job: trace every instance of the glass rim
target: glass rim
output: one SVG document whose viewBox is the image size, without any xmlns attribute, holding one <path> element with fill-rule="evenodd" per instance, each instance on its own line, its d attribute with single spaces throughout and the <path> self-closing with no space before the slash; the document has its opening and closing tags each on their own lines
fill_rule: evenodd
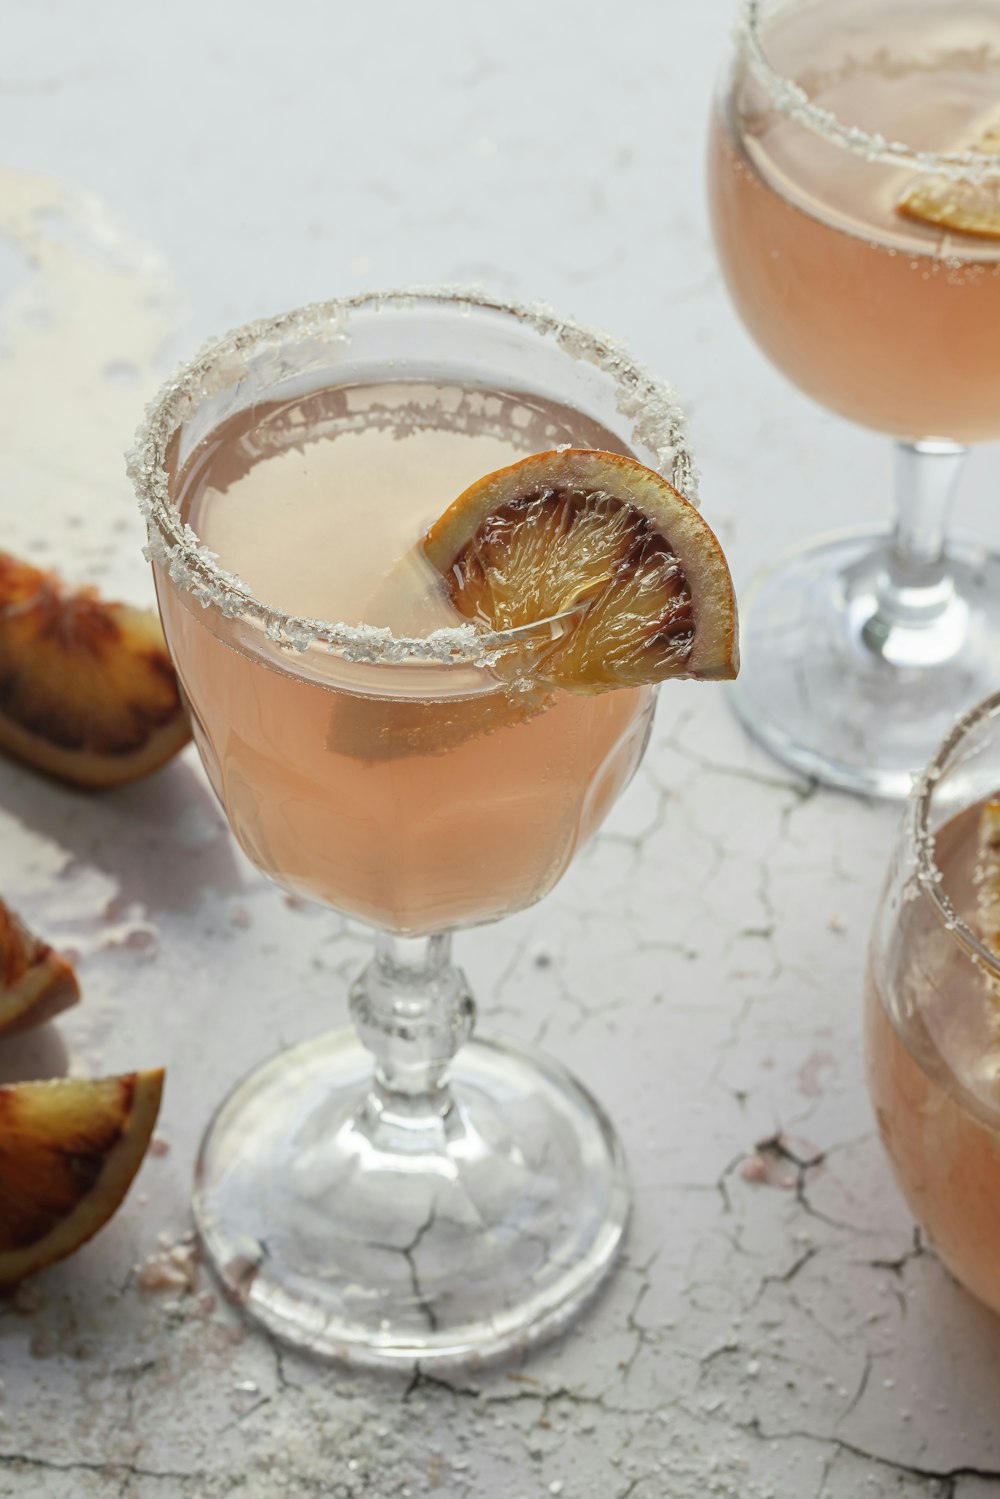
<svg viewBox="0 0 1000 1499">
<path fill-rule="evenodd" d="M 930 827 L 931 807 L 936 786 L 946 772 L 951 756 L 972 730 L 985 720 L 1000 714 L 1000 690 L 973 706 L 958 718 L 914 786 L 910 802 L 916 853 L 916 873 L 918 884 L 930 899 L 941 922 L 978 967 L 1000 981 L 1000 956 L 987 947 L 958 915 L 944 888 L 935 860 L 934 837 Z"/>
<path fill-rule="evenodd" d="M 775 107 L 802 125 L 836 145 L 872 162 L 909 167 L 916 173 L 976 184 L 1000 179 L 1000 153 L 975 151 L 928 152 L 842 122 L 836 114 L 813 103 L 802 87 L 780 72 L 770 61 L 761 35 L 763 0 L 741 0 L 738 26 L 755 72 Z"/>
<path fill-rule="evenodd" d="M 415 660 L 451 666 L 488 666 L 533 640 L 562 627 L 565 616 L 505 631 L 488 630 L 469 623 L 437 630 L 424 637 L 398 636 L 385 626 L 353 625 L 290 614 L 259 599 L 244 581 L 226 570 L 182 518 L 170 494 L 166 468 L 167 448 L 195 402 L 237 384 L 249 357 L 270 345 L 275 348 L 343 327 L 352 312 L 439 305 L 505 315 L 553 340 L 570 358 L 592 365 L 612 378 L 618 412 L 633 423 L 635 435 L 688 501 L 697 504 L 697 471 L 686 438 L 686 417 L 671 386 L 639 363 L 619 341 L 572 319 L 558 316 L 544 303 L 519 303 L 472 287 L 419 286 L 358 294 L 305 305 L 265 319 L 252 320 L 205 344 L 195 357 L 176 368 L 149 405 L 125 461 L 147 526 L 146 560 L 163 566 L 175 586 L 192 595 L 202 607 L 216 607 L 223 615 L 259 627 L 271 642 L 303 652 L 318 645 L 351 661 L 392 664 Z"/>
</svg>

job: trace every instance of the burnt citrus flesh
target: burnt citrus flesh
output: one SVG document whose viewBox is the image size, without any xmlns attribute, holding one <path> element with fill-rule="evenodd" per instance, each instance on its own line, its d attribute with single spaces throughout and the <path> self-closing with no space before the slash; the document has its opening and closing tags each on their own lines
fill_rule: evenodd
<svg viewBox="0 0 1000 1499">
<path fill-rule="evenodd" d="M 0 1087 L 0 1285 L 12 1284 L 74 1251 L 107 1222 L 119 1206 L 146 1152 L 156 1121 L 162 1091 L 163 1071 L 150 1071 L 94 1080 L 61 1079 Z"/>
<path fill-rule="evenodd" d="M 79 986 L 72 965 L 50 946 L 32 933 L 16 914 L 0 900 L 0 1032 L 19 1030 L 52 1018 L 79 999 Z"/>
<path fill-rule="evenodd" d="M 159 767 L 187 742 L 190 731 L 158 619 L 153 612 L 101 600 L 92 588 L 72 590 L 55 577 L 0 551 L 0 749 L 56 777 L 86 787 L 109 786 L 137 778 Z"/>
<path fill-rule="evenodd" d="M 897 204 L 897 211 L 905 216 L 924 223 L 980 238 L 1000 239 L 1000 175 L 977 182 L 943 176 L 922 176 L 910 184 Z M 971 148 L 982 154 L 996 156 L 1000 167 L 1000 119 L 994 118 L 984 125 L 977 134 Z"/>
<path fill-rule="evenodd" d="M 579 449 L 541 453 L 483 478 L 461 496 L 423 538 L 425 553 L 443 576 L 458 612 L 495 630 L 510 630 L 568 614 L 571 624 L 548 649 L 535 679 L 581 692 L 640 685 L 675 677 L 711 679 L 735 677 L 738 661 L 735 602 L 729 570 L 717 539 L 696 509 L 660 475 L 623 455 Z"/>
</svg>

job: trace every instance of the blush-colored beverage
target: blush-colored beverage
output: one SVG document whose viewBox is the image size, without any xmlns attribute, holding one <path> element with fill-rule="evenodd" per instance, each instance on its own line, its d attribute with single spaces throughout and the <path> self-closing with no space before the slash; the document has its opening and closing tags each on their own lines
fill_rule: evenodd
<svg viewBox="0 0 1000 1499">
<path fill-rule="evenodd" d="M 283 886 L 395 933 L 417 935 L 489 920 L 534 902 L 558 880 L 581 843 L 595 830 L 638 762 L 652 710 L 652 690 L 643 688 L 593 695 L 509 689 L 489 669 L 410 660 L 390 664 L 348 660 L 315 644 L 303 652 L 280 648 L 247 624 L 201 608 L 190 594 L 164 585 L 158 568 L 158 589 L 165 627 L 205 765 L 240 843 L 254 862 Z M 240 413 L 203 440 L 171 482 L 182 515 L 227 571 L 241 578 L 261 601 L 297 616 L 374 627 L 415 638 L 462 623 L 419 547 L 421 534 L 465 487 L 489 471 L 562 443 L 623 450 L 607 430 L 567 408 L 515 392 L 411 381 L 328 388 Z"/>
<path fill-rule="evenodd" d="M 902 438 L 943 438 L 963 443 L 1000 437 L 1000 241 L 954 232 L 900 216 L 895 206 L 915 179 L 913 166 L 886 165 L 844 148 L 777 108 L 745 57 L 714 117 L 710 146 L 710 197 L 716 243 L 730 293 L 745 324 L 765 353 L 797 386 L 831 409 L 857 422 Z M 1000 4 L 995 0 L 822 0 L 777 8 L 762 37 L 771 66 L 844 124 L 922 152 L 970 150 L 1000 112 Z"/>
<path fill-rule="evenodd" d="M 881 1135 L 906 1200 L 945 1264 L 979 1298 L 1000 1312 L 1000 996 L 987 975 L 978 968 L 924 896 L 901 901 L 890 949 L 881 955 L 875 948 L 868 978 L 866 1005 L 866 1049 L 869 1086 Z M 944 825 L 936 834 L 935 859 L 942 885 L 961 921 L 982 937 L 983 870 L 979 834 L 980 806 L 972 806 Z"/>
</svg>

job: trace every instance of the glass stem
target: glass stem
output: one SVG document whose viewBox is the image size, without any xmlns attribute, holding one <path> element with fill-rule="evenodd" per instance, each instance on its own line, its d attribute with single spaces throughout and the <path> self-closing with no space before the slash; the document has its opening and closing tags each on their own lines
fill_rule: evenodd
<svg viewBox="0 0 1000 1499">
<path fill-rule="evenodd" d="M 868 648 L 895 665 L 934 665 L 953 654 L 958 636 L 964 633 L 965 609 L 957 599 L 945 554 L 945 538 L 950 507 L 967 452 L 966 447 L 940 439 L 895 444 L 895 522 L 875 586 L 875 610 L 864 624 L 863 637 Z"/>
<path fill-rule="evenodd" d="M 472 1032 L 475 1007 L 464 976 L 451 960 L 451 934 L 406 938 L 380 932 L 376 936 L 375 954 L 351 989 L 351 1013 L 362 1040 L 375 1057 L 374 1083 L 367 1107 L 371 1122 L 390 1122 L 411 1127 L 432 1126 L 450 1112 L 453 1102 L 449 1084 L 449 1061 Z"/>
</svg>

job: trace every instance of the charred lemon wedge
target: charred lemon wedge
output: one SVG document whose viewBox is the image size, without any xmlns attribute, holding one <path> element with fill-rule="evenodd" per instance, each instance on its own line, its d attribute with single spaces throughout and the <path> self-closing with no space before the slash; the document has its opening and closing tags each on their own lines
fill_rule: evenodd
<svg viewBox="0 0 1000 1499">
<path fill-rule="evenodd" d="M 990 239 L 1000 239 L 1000 174 L 978 182 L 945 176 L 928 175 L 915 179 L 907 188 L 897 204 L 897 211 L 905 217 L 955 232 Z M 1000 169 L 1000 118 L 994 117 L 981 128 L 970 148 L 981 154 L 996 156 Z"/>
<path fill-rule="evenodd" d="M 737 618 L 731 576 L 719 542 L 700 514 L 665 478 L 628 457 L 596 450 L 572 449 L 537 454 L 482 478 L 464 492 L 423 537 L 424 552 L 443 578 L 457 612 L 490 628 L 505 631 L 564 616 L 574 622 L 546 648 L 542 664 L 532 675 L 541 684 L 585 693 L 648 684 L 675 677 L 705 680 L 733 678 L 738 670 Z"/>
<path fill-rule="evenodd" d="M 161 766 L 186 743 L 191 734 L 158 619 L 154 613 L 102 600 L 92 588 L 70 589 L 57 577 L 0 551 L 0 750 L 60 779 L 88 788 L 112 786 L 141 777 Z"/>
<path fill-rule="evenodd" d="M 119 1207 L 146 1152 L 157 1118 L 163 1082 L 163 1071 L 149 1071 L 96 1080 L 61 1079 L 0 1087 L 0 1285 L 9 1285 L 73 1252 L 103 1226 Z"/>
<path fill-rule="evenodd" d="M 0 900 L 0 1033 L 23 1029 L 50 1019 L 79 1000 L 79 985 L 72 965 L 49 945 L 36 936 L 12 910 Z"/>
</svg>

